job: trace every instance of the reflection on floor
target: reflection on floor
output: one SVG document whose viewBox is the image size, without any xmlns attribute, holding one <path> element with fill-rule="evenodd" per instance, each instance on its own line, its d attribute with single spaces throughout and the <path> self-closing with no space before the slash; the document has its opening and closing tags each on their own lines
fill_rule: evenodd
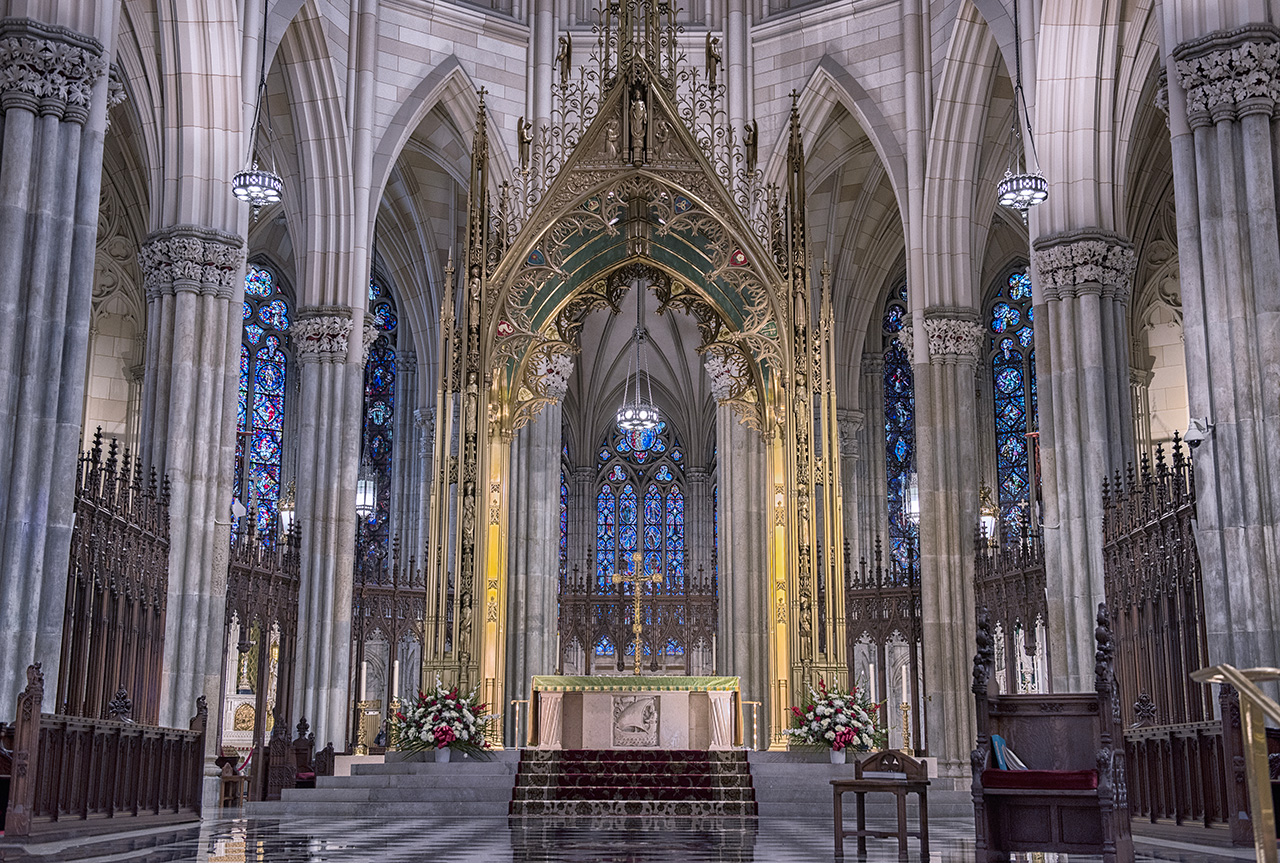
<svg viewBox="0 0 1280 863">
<path fill-rule="evenodd" d="M 19 863 L 267 863 L 421 863 L 425 861 L 611 863 L 697 863 L 751 861 L 762 863 L 811 863 L 834 860 L 830 819 L 665 819 L 647 818 L 583 819 L 502 819 L 366 819 L 208 820 L 197 828 L 139 832 L 90 844 L 80 841 L 30 846 L 24 849 L 0 845 L 0 862 Z M 1223 863 L 1254 858 L 1250 849 L 1231 850 L 1189 845 L 1141 842 L 1137 860 L 1148 863 Z M 938 863 L 970 863 L 973 859 L 972 822 L 962 819 L 930 819 L 931 861 Z M 896 840 L 871 841 L 868 850 L 868 861 L 897 861 Z M 1036 863 L 1075 863 L 1100 859 L 1086 856 L 1036 855 Z M 919 859 L 914 839 L 911 844 L 912 859 Z"/>
</svg>

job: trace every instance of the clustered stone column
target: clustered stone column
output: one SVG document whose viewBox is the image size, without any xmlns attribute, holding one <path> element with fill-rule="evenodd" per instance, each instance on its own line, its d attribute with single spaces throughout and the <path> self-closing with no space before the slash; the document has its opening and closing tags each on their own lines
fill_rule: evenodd
<svg viewBox="0 0 1280 863">
<path fill-rule="evenodd" d="M 159 724 L 185 726 L 201 693 L 212 698 L 220 691 L 224 600 L 229 548 L 231 488 L 235 441 L 235 379 L 239 355 L 244 263 L 243 241 L 234 235 L 207 227 L 179 225 L 151 233 L 138 254 L 147 302 L 147 349 L 141 426 L 143 459 L 171 482 L 169 574 Z"/>
<path fill-rule="evenodd" d="M 562 401 L 567 387 L 567 374 L 547 377 L 546 394 L 554 399 L 524 428 L 518 432 L 512 445 L 510 479 L 512 509 L 510 517 L 506 675 L 508 699 L 530 699 L 531 676 L 555 673 L 558 661 L 556 653 L 558 624 L 560 475 L 562 443 Z M 519 723 L 514 705 L 501 706 L 508 717 L 504 724 L 507 745 L 521 745 L 524 741 L 517 739 Z"/>
<path fill-rule="evenodd" d="M 1103 597 L 1101 485 L 1103 478 L 1132 460 L 1133 447 L 1129 371 L 1127 308 L 1135 262 L 1132 245 L 1114 233 L 1098 230 L 1064 232 L 1038 238 L 1034 244 L 1037 325 L 1048 338 L 1039 340 L 1036 360 L 1049 617 L 1048 634 L 1054 663 L 1053 684 L 1054 691 L 1086 691 L 1093 687 L 1095 609 Z"/>
<path fill-rule="evenodd" d="M 1277 191 L 1280 132 L 1276 125 L 1280 88 L 1280 30 L 1271 24 L 1254 24 L 1178 43 L 1168 63 L 1170 110 L 1190 415 L 1209 420 L 1209 436 L 1194 452 L 1199 495 L 1197 541 L 1203 571 L 1209 660 L 1245 667 L 1273 665 L 1280 645 L 1280 472 L 1275 459 L 1280 450 L 1280 229 L 1277 224 Z"/>
<path fill-rule="evenodd" d="M 0 529 L 0 716 L 13 717 L 16 697 L 25 684 L 25 666 L 40 660 L 49 679 L 57 679 L 88 341 L 105 116 L 107 64 L 100 39 L 22 17 L 0 20 L 0 363 L 9 375 L 0 391 L 0 426 L 9 445 L 0 463 L 0 484 L 7 490 Z M 45 708 L 52 709 L 56 686 L 47 686 Z"/>
<path fill-rule="evenodd" d="M 916 412 L 917 467 L 920 510 L 920 569 L 923 646 L 928 697 L 926 712 L 929 750 L 939 757 L 939 775 L 960 781 L 969 774 L 969 755 L 975 736 L 970 680 L 972 647 L 975 637 L 973 538 L 972 525 L 976 524 L 978 489 L 974 376 L 980 350 L 982 331 L 977 310 L 937 307 L 925 309 L 923 325 L 928 357 L 913 356 Z"/>
<path fill-rule="evenodd" d="M 764 703 L 759 712 L 762 740 L 770 740 L 768 704 L 771 698 L 768 673 L 770 586 L 769 539 L 774 527 L 770 508 L 775 495 L 769 481 L 767 446 L 760 433 L 743 425 L 728 404 L 719 404 L 716 417 L 718 473 L 725 481 L 719 491 L 720 573 L 716 673 L 740 676 L 742 699 Z"/>
<path fill-rule="evenodd" d="M 418 491 L 419 487 L 417 449 L 414 439 L 418 387 L 417 358 L 411 350 L 399 350 L 396 355 L 395 404 L 393 419 L 393 459 L 391 473 L 391 519 L 389 535 L 397 542 L 405 567 L 411 554 L 417 557 L 418 563 L 422 563 L 415 550 L 416 529 L 418 521 Z"/>
<path fill-rule="evenodd" d="M 355 529 L 354 494 L 359 455 L 363 384 L 363 364 L 376 333 L 354 332 L 351 310 L 345 307 L 318 307 L 300 310 L 290 333 L 299 365 L 301 403 L 308 407 L 299 424 L 296 516 L 303 538 L 297 657 L 292 716 L 308 718 L 319 744 L 332 742 L 339 751 L 346 746 Z"/>
</svg>

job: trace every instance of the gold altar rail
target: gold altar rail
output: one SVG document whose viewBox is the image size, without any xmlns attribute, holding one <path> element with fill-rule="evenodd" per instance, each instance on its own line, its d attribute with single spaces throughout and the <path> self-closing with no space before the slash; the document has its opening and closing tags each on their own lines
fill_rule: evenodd
<svg viewBox="0 0 1280 863">
<path fill-rule="evenodd" d="M 1238 669 L 1227 663 L 1200 669 L 1191 673 L 1192 679 L 1200 683 L 1214 683 L 1233 686 L 1240 695 L 1241 728 L 1250 810 L 1256 858 L 1261 863 L 1277 863 L 1277 847 L 1275 817 L 1272 800 L 1264 717 L 1280 725 L 1280 704 L 1269 697 L 1257 686 L 1257 682 L 1280 680 L 1280 668 L 1263 667 L 1247 669 Z M 1224 721 L 1223 734 L 1230 733 Z"/>
</svg>

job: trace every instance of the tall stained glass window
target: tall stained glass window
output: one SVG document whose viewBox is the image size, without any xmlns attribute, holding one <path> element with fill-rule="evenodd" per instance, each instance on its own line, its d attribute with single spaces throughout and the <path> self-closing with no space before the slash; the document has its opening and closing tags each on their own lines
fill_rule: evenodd
<svg viewBox="0 0 1280 863">
<path fill-rule="evenodd" d="M 686 574 L 684 460 L 683 447 L 664 420 L 655 430 L 627 433 L 614 430 L 601 442 L 597 460 L 598 493 L 597 500 L 596 573 L 598 589 L 609 589 L 613 573 L 620 569 L 630 575 L 633 566 L 631 556 L 637 550 L 642 551 L 644 574 L 662 574 L 664 592 L 684 593 Z M 623 592 L 630 593 L 632 588 L 628 585 Z"/>
<path fill-rule="evenodd" d="M 1038 429 L 1032 296 L 1032 281 L 1025 271 L 1018 271 L 999 283 L 991 301 L 987 319 L 990 364 L 993 384 L 998 505 L 1000 509 L 1002 530 L 1006 540 L 1015 540 L 1022 536 L 1034 512 L 1033 451 L 1030 435 Z"/>
<path fill-rule="evenodd" d="M 883 367 L 886 467 L 888 506 L 889 553 L 900 566 L 908 566 L 917 553 L 918 521 L 913 509 L 911 496 L 915 494 L 916 446 L 914 421 L 915 407 L 913 373 L 911 364 L 898 336 L 907 322 L 907 288 L 904 282 L 891 295 L 886 304 L 882 321 L 882 332 L 884 343 Z"/>
<path fill-rule="evenodd" d="M 282 438 L 288 361 L 287 331 L 292 317 L 289 303 L 272 272 L 264 268 L 250 265 L 246 274 L 237 415 L 237 439 L 234 471 L 236 496 L 245 505 L 256 510 L 257 529 L 267 537 L 273 536 L 277 526 L 281 481 Z"/>
<path fill-rule="evenodd" d="M 374 278 L 369 284 L 369 312 L 379 333 L 369 355 L 365 368 L 363 447 L 362 459 L 372 466 L 377 479 L 374 511 L 369 517 L 370 539 L 384 546 L 388 539 L 390 508 L 396 365 L 396 333 L 398 321 L 394 301 L 389 291 Z"/>
</svg>

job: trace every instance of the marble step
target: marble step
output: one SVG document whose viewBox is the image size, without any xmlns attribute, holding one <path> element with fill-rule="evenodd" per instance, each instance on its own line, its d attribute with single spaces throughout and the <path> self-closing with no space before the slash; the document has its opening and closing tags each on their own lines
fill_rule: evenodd
<svg viewBox="0 0 1280 863">
<path fill-rule="evenodd" d="M 678 787 L 569 787 L 565 786 L 541 787 L 516 786 L 514 800 L 519 801 L 546 800 L 560 801 L 577 800 L 641 800 L 664 801 L 697 800 L 722 801 L 749 801 L 753 799 L 751 787 L 723 788 L 704 787 L 700 788 Z"/>
<path fill-rule="evenodd" d="M 509 797 L 494 801 L 467 801 L 459 800 L 437 801 L 393 802 L 348 801 L 334 802 L 283 801 L 252 803 L 245 808 L 245 816 L 252 818 L 295 818 L 299 817 L 338 818 L 453 818 L 502 817 L 507 816 L 510 803 Z"/>
<path fill-rule="evenodd" d="M 584 773 L 580 774 L 534 774 L 520 773 L 517 777 L 517 787 L 577 787 L 590 786 L 629 787 L 639 785 L 664 785 L 668 787 L 704 788 L 709 787 L 751 787 L 751 775 L 745 772 L 738 773 L 684 774 L 679 775 L 649 774 Z"/>
<path fill-rule="evenodd" d="M 664 817 L 748 817 L 756 816 L 756 804 L 751 801 L 664 801 L 642 800 L 637 801 L 594 800 L 590 801 L 511 801 L 509 813 L 517 817 L 540 816 L 563 817 L 616 817 L 639 816 Z"/>
<path fill-rule="evenodd" d="M 409 802 L 462 801 L 510 801 L 512 794 L 512 787 L 501 784 L 475 785 L 439 784 L 438 785 L 396 786 L 371 788 L 335 787 L 320 787 L 313 789 L 284 789 L 281 796 L 283 801 L 308 803 L 355 802 Z"/>
<path fill-rule="evenodd" d="M 675 763 L 668 765 L 652 762 L 629 762 L 602 761 L 565 763 L 545 762 L 521 762 L 518 771 L 523 775 L 555 775 L 563 773 L 581 773 L 590 772 L 613 773 L 640 776 L 703 775 L 747 775 L 751 769 L 746 762 L 709 764 Z"/>
</svg>

